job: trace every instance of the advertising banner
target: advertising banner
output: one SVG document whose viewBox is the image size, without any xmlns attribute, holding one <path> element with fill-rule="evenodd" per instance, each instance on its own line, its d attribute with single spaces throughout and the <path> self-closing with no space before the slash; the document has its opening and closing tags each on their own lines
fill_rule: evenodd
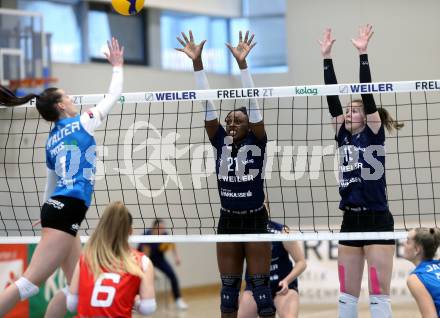
<svg viewBox="0 0 440 318">
<path fill-rule="evenodd" d="M 0 290 L 3 290 L 11 284 L 18 278 L 22 275 L 26 268 L 27 264 L 27 255 L 28 253 L 26 245 L 13 244 L 9 245 L 5 244 L 6 245 L 0 245 Z M 29 302 L 27 301 L 18 303 L 11 312 L 7 314 L 4 318 L 16 318 L 29 317 Z"/>
<path fill-rule="evenodd" d="M 308 304 L 337 304 L 339 292 L 339 285 L 337 261 L 337 249 L 338 245 L 337 241 L 306 241 L 302 242 L 303 248 L 307 261 L 307 270 L 299 277 L 299 287 L 301 303 Z M 403 240 L 397 242 L 391 284 L 391 300 L 393 303 L 400 302 L 412 302 L 413 300 L 406 284 L 406 280 L 414 265 L 402 257 L 403 251 Z M 360 302 L 367 302 L 369 297 L 368 288 L 368 279 L 367 264 L 365 261 Z"/>
<path fill-rule="evenodd" d="M 66 281 L 63 273 L 59 268 L 40 288 L 39 293 L 28 300 L 18 303 L 11 312 L 7 314 L 4 318 L 24 318 L 22 317 L 39 318 L 44 317 L 48 304 L 54 295 L 66 285 Z M 36 247 L 35 244 L 28 245 L 24 244 L 4 244 L 0 246 L 0 290 L 3 290 L 22 275 L 30 261 Z M 64 317 L 73 317 L 73 315 L 69 313 Z"/>
</svg>

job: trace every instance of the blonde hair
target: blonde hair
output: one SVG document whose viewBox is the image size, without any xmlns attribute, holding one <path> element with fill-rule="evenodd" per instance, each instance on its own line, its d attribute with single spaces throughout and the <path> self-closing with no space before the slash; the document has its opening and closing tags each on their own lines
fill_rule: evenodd
<svg viewBox="0 0 440 318">
<path fill-rule="evenodd" d="M 382 122 L 389 133 L 400 130 L 404 125 L 404 124 L 395 120 L 389 113 L 385 108 L 380 107 L 377 110 L 380 116 L 381 122 Z M 351 102 L 352 104 L 357 103 L 361 105 L 363 107 L 364 105 L 362 100 L 360 99 L 356 99 Z"/>
<path fill-rule="evenodd" d="M 440 244 L 440 228 L 415 228 L 415 234 L 414 239 L 415 243 L 423 248 L 423 253 L 424 259 L 430 259 L 434 258 L 436 252 Z"/>
<path fill-rule="evenodd" d="M 95 279 L 105 270 L 114 273 L 129 273 L 141 277 L 143 274 L 142 270 L 136 259 L 128 242 L 128 238 L 131 232 L 132 220 L 131 214 L 123 203 L 118 201 L 109 204 L 106 208 L 95 230 L 86 244 L 84 251 L 84 257 L 87 264 Z"/>
</svg>

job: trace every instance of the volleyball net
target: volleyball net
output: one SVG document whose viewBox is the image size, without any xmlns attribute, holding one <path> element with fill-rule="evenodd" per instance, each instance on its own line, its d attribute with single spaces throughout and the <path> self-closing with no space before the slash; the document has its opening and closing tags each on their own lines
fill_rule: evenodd
<svg viewBox="0 0 440 318">
<path fill-rule="evenodd" d="M 440 207 L 440 80 L 358 84 L 318 85 L 275 87 L 128 93 L 124 94 L 95 134 L 97 145 L 97 168 L 93 202 L 81 227 L 81 236 L 90 235 L 108 203 L 117 200 L 124 201 L 134 218 L 134 232 L 139 235 L 158 218 L 163 219 L 170 235 L 157 237 L 134 236 L 133 241 L 215 241 L 320 240 L 388 238 L 403 238 L 411 227 L 436 226 Z M 343 212 L 338 209 L 340 198 L 338 191 L 339 163 L 338 152 L 325 95 L 340 95 L 343 106 L 360 97 L 360 93 L 374 93 L 377 107 L 386 108 L 395 119 L 406 124 L 401 130 L 386 138 L 386 173 L 388 202 L 395 221 L 395 233 L 339 233 Z M 247 105 L 252 98 L 258 98 L 268 138 L 264 171 L 265 187 L 272 220 L 288 225 L 291 234 L 235 235 L 216 235 L 220 206 L 213 149 L 204 130 L 204 114 L 201 102 L 213 99 L 221 124 L 229 111 Z M 33 227 L 32 223 L 39 219 L 46 179 L 45 145 L 51 125 L 40 118 L 32 100 L 28 105 L 0 109 L 0 242 L 34 242 L 42 232 L 40 227 Z M 105 95 L 77 95 L 71 96 L 82 112 L 98 103 Z"/>
</svg>

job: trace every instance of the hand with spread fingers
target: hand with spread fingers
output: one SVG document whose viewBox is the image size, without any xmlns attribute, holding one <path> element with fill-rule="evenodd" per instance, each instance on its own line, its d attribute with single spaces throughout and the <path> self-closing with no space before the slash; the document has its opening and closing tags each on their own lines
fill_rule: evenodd
<svg viewBox="0 0 440 318">
<path fill-rule="evenodd" d="M 359 54 L 366 54 L 369 41 L 374 33 L 372 30 L 372 25 L 368 24 L 365 26 L 361 26 L 359 29 L 359 34 L 357 38 L 351 40 L 353 44 L 359 52 Z"/>
<path fill-rule="evenodd" d="M 182 46 L 184 48 L 174 48 L 178 51 L 185 53 L 190 59 L 194 61 L 198 59 L 201 59 L 201 55 L 203 50 L 204 44 L 206 43 L 206 39 L 202 41 L 198 44 L 195 43 L 193 34 L 191 30 L 189 32 L 189 40 L 188 38 L 184 32 L 181 32 L 183 39 L 178 36 L 177 35 L 177 39 Z"/>
<path fill-rule="evenodd" d="M 181 32 L 183 39 L 178 36 L 177 35 L 177 39 L 183 48 L 174 48 L 178 51 L 185 53 L 193 62 L 194 70 L 197 71 L 203 70 L 203 64 L 201 55 L 202 55 L 203 48 L 207 40 L 202 41 L 198 44 L 195 43 L 193 34 L 191 30 L 189 30 L 189 40 L 184 32 Z"/>
<path fill-rule="evenodd" d="M 249 38 L 249 31 L 246 31 L 245 37 L 243 41 L 242 31 L 240 31 L 239 34 L 239 42 L 237 46 L 233 47 L 230 43 L 226 43 L 226 45 L 229 49 L 236 60 L 240 68 L 241 69 L 245 69 L 247 68 L 246 57 L 247 57 L 249 53 L 257 43 L 256 42 L 252 43 L 252 42 L 254 38 L 254 34 L 252 34 Z"/>
<path fill-rule="evenodd" d="M 330 59 L 331 57 L 331 53 L 332 47 L 335 41 L 336 41 L 332 36 L 332 31 L 330 28 L 326 28 L 324 31 L 322 40 L 318 40 L 319 45 L 320 43 L 322 57 L 326 59 Z"/>
</svg>

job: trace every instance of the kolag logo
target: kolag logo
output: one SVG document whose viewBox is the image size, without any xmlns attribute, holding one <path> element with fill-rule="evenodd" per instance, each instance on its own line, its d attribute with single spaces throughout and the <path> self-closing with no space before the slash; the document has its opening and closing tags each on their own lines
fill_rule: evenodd
<svg viewBox="0 0 440 318">
<path fill-rule="evenodd" d="M 295 94 L 298 95 L 313 95 L 313 96 L 318 94 L 318 89 L 316 88 L 312 88 L 305 86 L 301 88 L 299 87 L 295 87 Z"/>
</svg>

